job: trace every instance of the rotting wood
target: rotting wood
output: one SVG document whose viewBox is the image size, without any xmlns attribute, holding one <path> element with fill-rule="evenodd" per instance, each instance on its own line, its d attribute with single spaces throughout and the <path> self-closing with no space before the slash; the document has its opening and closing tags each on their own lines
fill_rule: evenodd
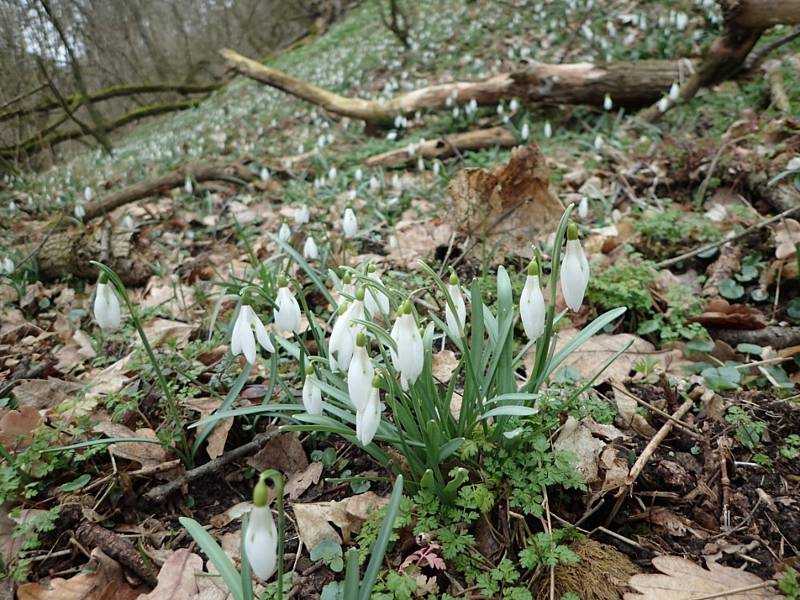
<svg viewBox="0 0 800 600">
<path fill-rule="evenodd" d="M 342 96 L 241 55 L 230 49 L 224 49 L 220 52 L 231 70 L 321 107 L 330 113 L 361 120 L 376 126 L 389 126 L 398 114 L 411 114 L 419 110 L 445 108 L 450 101 L 462 104 L 474 100 L 480 105 L 493 105 L 515 97 L 527 102 L 560 104 L 565 103 L 601 105 L 606 94 L 610 95 L 619 106 L 642 106 L 656 100 L 677 80 L 691 72 L 693 63 L 687 60 L 648 60 L 635 62 L 554 64 L 536 63 L 518 71 L 500 74 L 481 81 L 444 83 L 423 88 L 383 101 L 371 100 Z"/>
<path fill-rule="evenodd" d="M 110 530 L 90 522 L 83 522 L 75 532 L 75 537 L 80 544 L 88 548 L 100 548 L 104 553 L 132 571 L 151 586 L 155 586 L 157 582 L 157 569 L 139 553 L 135 546 L 121 536 Z"/>
<path fill-rule="evenodd" d="M 412 164 L 420 157 L 424 159 L 440 159 L 455 155 L 460 152 L 498 146 L 503 147 L 514 147 L 518 142 L 512 133 L 504 127 L 492 127 L 494 128 L 480 129 L 441 137 L 434 140 L 430 140 L 404 148 L 393 150 L 367 158 L 364 162 L 368 167 L 394 167 Z"/>
<path fill-rule="evenodd" d="M 777 350 L 789 347 L 800 345 L 800 327 L 789 327 L 769 326 L 765 328 L 754 330 L 712 329 L 710 332 L 713 338 L 721 340 L 735 347 L 737 344 L 744 343 L 752 344 L 764 347 L 769 346 Z"/>
</svg>

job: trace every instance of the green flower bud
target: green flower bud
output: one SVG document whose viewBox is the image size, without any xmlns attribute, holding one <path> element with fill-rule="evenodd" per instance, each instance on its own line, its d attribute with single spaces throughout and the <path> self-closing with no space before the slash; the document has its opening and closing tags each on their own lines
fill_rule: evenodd
<svg viewBox="0 0 800 600">
<path fill-rule="evenodd" d="M 360 347 L 362 347 L 366 345 L 366 337 L 363 332 L 359 332 L 356 337 L 356 345 Z"/>
<path fill-rule="evenodd" d="M 348 303 L 346 302 L 342 302 L 344 303 L 340 304 L 337 310 L 337 314 L 340 316 L 344 314 L 346 311 L 348 307 Z"/>
<path fill-rule="evenodd" d="M 255 507 L 262 507 L 266 506 L 269 498 L 268 488 L 266 484 L 263 472 L 253 490 L 253 503 Z"/>
<path fill-rule="evenodd" d="M 380 374 L 378 374 L 373 377 L 372 382 L 372 387 L 375 388 L 380 388 L 382 382 L 382 378 Z"/>
<path fill-rule="evenodd" d="M 461 282 L 460 281 L 454 269 L 451 268 L 451 272 L 450 274 L 449 281 L 450 285 L 457 285 Z"/>
<path fill-rule="evenodd" d="M 530 262 L 527 269 L 527 276 L 539 276 L 540 272 L 539 266 L 537 261 L 534 257 Z"/>
<path fill-rule="evenodd" d="M 376 268 L 374 264 L 370 263 L 367 267 L 367 273 L 372 273 L 376 271 Z"/>
<path fill-rule="evenodd" d="M 412 310 L 412 307 L 410 299 L 406 299 L 403 303 L 400 308 L 399 313 L 402 314 L 411 314 Z"/>
<path fill-rule="evenodd" d="M 306 376 L 307 375 L 313 375 L 314 373 L 314 369 L 313 365 L 309 364 L 308 364 L 305 369 Z"/>
<path fill-rule="evenodd" d="M 364 286 L 360 286 L 356 291 L 356 292 L 355 296 L 358 301 L 364 301 L 365 294 L 365 290 Z"/>
<path fill-rule="evenodd" d="M 579 239 L 578 228 L 576 224 L 572 222 L 570 222 L 567 229 L 567 240 L 575 240 Z"/>
<path fill-rule="evenodd" d="M 108 277 L 106 273 L 102 271 L 101 271 L 99 276 L 98 283 L 102 284 L 106 284 L 108 281 Z"/>
<path fill-rule="evenodd" d="M 342 283 L 345 284 L 350 284 L 352 281 L 352 274 L 348 271 L 346 271 L 343 276 L 342 279 Z"/>
<path fill-rule="evenodd" d="M 287 285 L 287 279 L 285 275 L 280 275 L 277 281 L 278 287 L 286 287 Z"/>
</svg>

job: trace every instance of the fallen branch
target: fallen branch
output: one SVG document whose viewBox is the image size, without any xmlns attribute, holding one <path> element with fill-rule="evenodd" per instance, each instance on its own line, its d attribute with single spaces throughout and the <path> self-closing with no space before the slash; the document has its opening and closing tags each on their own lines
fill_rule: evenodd
<svg viewBox="0 0 800 600">
<path fill-rule="evenodd" d="M 179 490 L 185 485 L 199 478 L 214 474 L 223 466 L 233 461 L 258 451 L 280 432 L 276 429 L 256 435 L 253 440 L 212 460 L 205 464 L 185 472 L 181 477 L 150 489 L 144 496 L 145 500 L 154 504 L 161 504 L 171 495 Z"/>
<path fill-rule="evenodd" d="M 678 100 L 665 106 L 653 105 L 639 115 L 645 121 L 657 121 L 668 109 L 691 100 L 701 88 L 717 84 L 733 76 L 742 69 L 748 56 L 763 33 L 769 28 L 778 24 L 800 24 L 800 0 L 720 0 L 725 18 L 725 26 L 722 32 L 712 43 L 704 59 L 692 77 L 681 86 Z"/>
<path fill-rule="evenodd" d="M 397 149 L 367 158 L 364 162 L 369 167 L 393 167 L 411 164 L 420 157 L 427 159 L 444 158 L 465 151 L 497 146 L 504 147 L 516 146 L 518 142 L 512 133 L 504 127 L 487 128 L 451 135 L 417 144 L 410 148 Z"/>
<path fill-rule="evenodd" d="M 712 329 L 710 332 L 713 338 L 721 340 L 734 347 L 741 343 L 745 343 L 752 344 L 764 347 L 769 346 L 777 350 L 789 347 L 800 346 L 800 327 L 788 327 L 770 326 L 762 329 L 752 330 Z"/>
<path fill-rule="evenodd" d="M 75 533 L 76 540 L 82 545 L 88 548 L 100 548 L 104 553 L 132 571 L 139 577 L 150 585 L 155 586 L 157 582 L 157 570 L 149 560 L 145 560 L 145 555 L 139 552 L 133 544 L 124 538 L 112 531 L 93 523 L 85 522 L 78 527 Z"/>
<path fill-rule="evenodd" d="M 411 114 L 419 110 L 445 108 L 451 100 L 462 104 L 474 100 L 480 105 L 494 105 L 501 101 L 516 97 L 527 102 L 601 105 L 606 94 L 610 95 L 618 106 L 643 106 L 658 99 L 682 74 L 693 69 L 689 60 L 651 60 L 632 62 L 555 64 L 535 63 L 519 71 L 497 75 L 481 81 L 445 83 L 423 88 L 383 101 L 369 100 L 342 96 L 245 57 L 227 48 L 220 52 L 231 70 L 321 107 L 331 113 L 364 121 L 372 126 L 389 126 L 398 114 Z"/>
<path fill-rule="evenodd" d="M 242 185 L 254 179 L 252 172 L 241 163 L 223 163 L 201 164 L 190 164 L 177 170 L 150 180 L 138 183 L 107 195 L 85 206 L 84 223 L 89 221 L 125 205 L 138 200 L 161 194 L 184 185 L 188 176 L 198 182 L 217 180 L 233 182 Z"/>
</svg>

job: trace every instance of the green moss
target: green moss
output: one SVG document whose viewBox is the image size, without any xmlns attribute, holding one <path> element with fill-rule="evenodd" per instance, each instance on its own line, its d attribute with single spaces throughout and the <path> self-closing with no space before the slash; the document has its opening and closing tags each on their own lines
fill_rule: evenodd
<svg viewBox="0 0 800 600">
<path fill-rule="evenodd" d="M 642 213 L 634 222 L 634 228 L 641 235 L 636 248 L 646 257 L 653 260 L 660 260 L 672 257 L 679 254 L 687 249 L 700 244 L 716 241 L 721 238 L 721 233 L 713 224 L 703 217 L 691 212 L 686 212 L 677 207 L 667 204 L 663 210 L 649 209 Z"/>
</svg>

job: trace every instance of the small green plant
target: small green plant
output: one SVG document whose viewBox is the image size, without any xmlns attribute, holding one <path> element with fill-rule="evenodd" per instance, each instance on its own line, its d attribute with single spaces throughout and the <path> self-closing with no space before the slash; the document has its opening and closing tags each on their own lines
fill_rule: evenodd
<svg viewBox="0 0 800 600">
<path fill-rule="evenodd" d="M 3 579 L 7 578 L 20 582 L 26 579 L 30 566 L 27 555 L 41 546 L 40 534 L 52 531 L 55 527 L 56 521 L 60 513 L 61 508 L 57 506 L 40 513 L 31 518 L 21 518 L 11 534 L 13 542 L 12 548 L 18 546 L 17 555 L 0 557 L 0 573 Z"/>
<path fill-rule="evenodd" d="M 788 460 L 793 460 L 800 456 L 800 434 L 791 434 L 785 438 L 784 442 L 779 451 L 780 455 Z"/>
<path fill-rule="evenodd" d="M 738 406 L 731 406 L 728 410 L 726 416 L 726 421 L 735 427 L 734 433 L 738 441 L 750 450 L 754 450 L 761 441 L 761 437 L 766 430 L 767 424 L 764 422 L 754 418 L 750 413 Z"/>
<path fill-rule="evenodd" d="M 625 260 L 620 260 L 593 275 L 587 290 L 587 298 L 592 305 L 599 310 L 606 310 L 620 306 L 628 307 L 630 317 L 635 324 L 641 321 L 651 314 L 654 308 L 654 303 L 652 295 L 649 289 L 656 275 L 656 271 L 651 262 L 639 259 L 635 255 Z"/>
<path fill-rule="evenodd" d="M 667 202 L 663 210 L 651 209 L 646 210 L 634 222 L 634 227 L 641 237 L 638 247 L 644 256 L 653 260 L 661 260 L 680 254 L 686 247 L 720 240 L 721 234 L 706 218 L 694 213 L 683 211 Z"/>
<path fill-rule="evenodd" d="M 778 587 L 784 594 L 786 600 L 796 600 L 800 599 L 800 577 L 798 577 L 798 573 L 793 567 L 789 567 L 784 571 L 783 575 L 778 582 Z"/>
</svg>

